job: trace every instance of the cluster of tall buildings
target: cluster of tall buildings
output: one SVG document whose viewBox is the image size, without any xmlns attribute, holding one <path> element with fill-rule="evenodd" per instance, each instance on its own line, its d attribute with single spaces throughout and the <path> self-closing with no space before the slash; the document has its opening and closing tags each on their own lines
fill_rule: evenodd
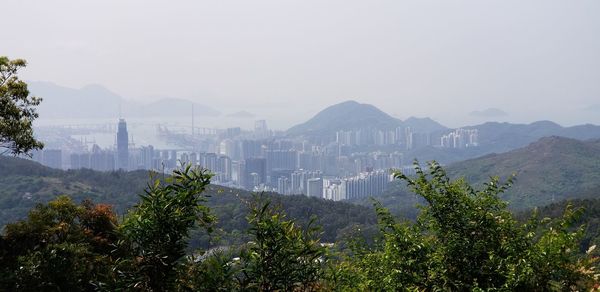
<svg viewBox="0 0 600 292">
<path fill-rule="evenodd" d="M 309 171 L 301 169 L 291 172 L 289 176 L 284 175 L 277 177 L 277 192 L 281 194 L 305 194 L 311 196 L 321 196 L 321 194 L 317 195 L 313 188 L 313 192 L 309 192 L 309 182 L 313 182 L 317 180 L 322 180 L 323 174 L 319 171 Z"/>
<path fill-rule="evenodd" d="M 446 148 L 460 148 L 475 147 L 479 145 L 478 140 L 478 136 L 479 134 L 477 129 L 465 129 L 459 128 L 448 134 L 441 137 L 440 146 Z"/>
<path fill-rule="evenodd" d="M 387 188 L 392 179 L 392 175 L 389 170 L 376 170 L 378 171 L 365 172 L 353 177 L 329 179 L 324 180 L 322 187 L 322 198 L 329 199 L 335 201 L 364 198 L 374 196 L 380 196 Z"/>
<path fill-rule="evenodd" d="M 361 173 L 355 176 L 336 178 L 324 178 L 321 172 L 315 172 L 301 170 L 293 172 L 291 179 L 284 177 L 278 178 L 277 192 L 285 195 L 292 194 L 304 194 L 311 197 L 318 197 L 338 201 L 343 200 L 364 198 L 381 195 L 387 188 L 392 178 L 390 170 L 379 170 Z"/>
<path fill-rule="evenodd" d="M 234 164 L 234 170 L 235 174 L 233 182 L 238 185 L 246 189 L 253 190 L 259 188 L 263 189 L 267 182 L 267 163 L 265 158 L 261 157 L 250 157 L 238 162 Z"/>
<path fill-rule="evenodd" d="M 191 139 L 195 144 L 177 149 L 156 149 L 151 145 L 135 147 L 130 142 L 127 124 L 123 118 L 117 124 L 116 145 L 108 150 L 94 145 L 88 150 L 67 153 L 66 158 L 60 150 L 50 149 L 38 153 L 37 159 L 44 164 L 56 168 L 88 168 L 102 171 L 143 169 L 168 172 L 184 163 L 206 168 L 213 173 L 212 183 L 258 191 L 276 191 L 284 195 L 301 194 L 335 200 L 346 200 L 381 195 L 390 181 L 392 169 L 411 171 L 404 158 L 405 152 L 415 148 L 432 145 L 432 135 L 428 133 L 418 133 L 407 127 L 399 127 L 393 130 L 366 129 L 337 131 L 334 137 L 320 141 L 301 139 L 288 139 L 269 130 L 264 120 L 256 121 L 253 130 L 249 132 L 236 128 L 213 131 L 210 138 L 195 139 L 203 134 L 193 130 Z M 435 141 L 440 141 L 441 147 L 464 148 L 478 145 L 478 130 L 458 129 L 448 134 L 436 137 Z M 383 149 L 374 151 L 372 146 L 383 146 L 375 149 Z"/>
<path fill-rule="evenodd" d="M 62 169 L 63 167 L 63 160 L 62 151 L 59 149 L 46 149 L 39 151 L 33 151 L 32 159 L 46 166 L 53 168 Z"/>
<path fill-rule="evenodd" d="M 344 130 L 336 132 L 335 142 L 340 145 L 345 146 L 367 146 L 374 145 L 378 146 L 393 145 L 402 145 L 407 151 L 417 147 L 431 145 L 431 137 L 429 133 L 419 133 L 415 132 L 409 127 L 399 127 L 394 130 L 384 130 L 367 128 L 356 130 Z"/>
</svg>

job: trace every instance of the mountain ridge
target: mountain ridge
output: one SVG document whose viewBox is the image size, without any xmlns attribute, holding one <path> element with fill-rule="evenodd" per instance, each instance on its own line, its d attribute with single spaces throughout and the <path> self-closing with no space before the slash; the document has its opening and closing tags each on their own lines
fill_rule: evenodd
<svg viewBox="0 0 600 292">
<path fill-rule="evenodd" d="M 370 104 L 362 103 L 353 100 L 349 100 L 327 107 L 305 122 L 294 126 L 287 130 L 287 134 L 292 136 L 305 135 L 331 135 L 340 130 L 355 130 L 369 128 L 393 130 L 397 127 L 404 126 L 408 126 L 418 132 L 428 132 L 446 129 L 447 128 L 429 118 L 419 118 L 411 117 L 405 121 L 395 118 L 376 107 Z"/>
<path fill-rule="evenodd" d="M 600 137 L 600 126 L 588 124 L 565 127 L 551 121 L 544 120 L 535 122 L 528 124 L 520 124 L 504 122 L 488 122 L 473 126 L 463 127 L 466 129 L 477 129 L 479 134 L 479 142 L 480 146 L 487 147 L 487 153 L 496 152 L 504 152 L 526 146 L 544 137 L 557 136 L 582 140 L 596 139 Z"/>
<path fill-rule="evenodd" d="M 463 177 L 472 183 L 480 185 L 488 180 L 490 176 L 498 176 L 503 179 L 510 177 L 513 173 L 516 174 L 516 181 L 513 187 L 509 189 L 504 198 L 510 201 L 511 205 L 531 207 L 543 205 L 564 199 L 583 198 L 582 195 L 591 189 L 597 189 L 600 185 L 600 140 L 590 140 L 582 141 L 570 138 L 555 136 L 541 138 L 525 147 L 502 153 L 493 153 L 476 158 L 450 164 L 447 168 L 449 174 L 454 177 Z"/>
<path fill-rule="evenodd" d="M 163 98 L 147 104 L 127 99 L 99 84 L 89 84 L 79 89 L 71 88 L 44 81 L 34 81 L 29 83 L 28 88 L 33 95 L 43 98 L 43 102 L 39 106 L 38 111 L 41 118 L 113 118 L 117 116 L 122 112 L 131 117 L 150 116 L 162 116 L 160 117 L 172 116 L 191 115 L 191 106 L 193 103 L 195 113 L 199 115 L 212 116 L 220 116 L 220 112 L 208 106 L 200 104 L 186 99 L 169 97 Z M 76 107 L 77 111 L 69 110 Z"/>
</svg>

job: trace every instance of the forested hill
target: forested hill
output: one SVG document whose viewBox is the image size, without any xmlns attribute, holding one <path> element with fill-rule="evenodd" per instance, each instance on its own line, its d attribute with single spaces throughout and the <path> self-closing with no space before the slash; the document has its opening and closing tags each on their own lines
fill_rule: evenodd
<svg viewBox="0 0 600 292">
<path fill-rule="evenodd" d="M 584 141 L 554 136 L 540 139 L 526 147 L 500 154 L 492 154 L 481 157 L 452 164 L 448 166 L 448 173 L 454 177 L 464 177 L 471 183 L 480 185 L 488 180 L 492 176 L 499 176 L 505 179 L 512 174 L 516 174 L 516 182 L 512 188 L 508 190 L 504 198 L 509 201 L 514 208 L 522 209 L 545 205 L 567 199 L 591 197 L 600 197 L 600 193 L 593 192 L 600 186 L 600 140 L 592 140 Z"/>
<path fill-rule="evenodd" d="M 106 203 L 112 205 L 119 214 L 123 214 L 126 210 L 138 202 L 138 194 L 142 192 L 150 180 L 151 175 L 148 171 L 116 172 L 100 172 L 86 169 L 65 171 L 49 168 L 28 160 L 9 157 L 0 157 L 0 226 L 24 218 L 29 210 L 38 203 L 45 203 L 61 195 L 68 195 L 78 202 L 88 198 L 97 203 Z M 301 223 L 307 223 L 312 215 L 316 216 L 319 224 L 323 226 L 323 241 L 334 241 L 336 237 L 356 224 L 373 225 L 375 221 L 374 211 L 370 208 L 342 202 L 336 202 L 302 196 L 283 196 L 275 194 L 264 194 L 280 205 L 287 214 Z M 248 225 L 245 219 L 247 209 L 243 201 L 251 199 L 252 194 L 246 191 L 211 185 L 206 193 L 210 195 L 207 204 L 213 210 L 219 221 L 217 227 L 223 229 L 225 234 L 216 234 L 227 240 L 230 233 L 241 235 Z M 194 238 L 196 244 L 206 247 L 208 238 Z M 154 177 L 161 178 L 155 172 Z"/>
<path fill-rule="evenodd" d="M 513 174 L 517 176 L 513 186 L 501 197 L 509 203 L 509 207 L 513 210 L 525 210 L 567 200 L 590 198 L 600 198 L 600 140 L 592 140 L 582 141 L 568 138 L 552 136 L 541 139 L 525 147 L 499 154 L 489 154 L 484 156 L 447 165 L 445 169 L 452 178 L 464 177 L 467 181 L 476 187 L 480 187 L 492 177 L 497 176 L 504 181 Z M 416 218 L 417 210 L 413 207 L 424 202 L 406 189 L 405 181 L 395 181 L 383 197 L 377 198 L 395 214 L 409 218 Z M 370 204 L 369 200 L 362 200 L 356 203 L 366 206 Z M 422 165 L 426 162 L 421 160 Z"/>
</svg>

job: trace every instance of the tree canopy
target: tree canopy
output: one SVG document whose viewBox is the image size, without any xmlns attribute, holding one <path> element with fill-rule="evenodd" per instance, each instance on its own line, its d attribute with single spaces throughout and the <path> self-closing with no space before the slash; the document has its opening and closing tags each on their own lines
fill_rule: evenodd
<svg viewBox="0 0 600 292">
<path fill-rule="evenodd" d="M 451 180 L 439 164 L 432 162 L 425 169 L 416 164 L 416 175 L 410 177 L 397 172 L 396 178 L 406 181 L 410 189 L 425 200 L 417 221 L 402 221 L 375 201 L 379 230 L 374 241 L 364 237 L 357 225 L 353 236 L 342 238 L 332 244 L 321 244 L 321 229 L 314 225 L 314 219 L 304 226 L 287 217 L 283 209 L 271 203 L 269 197 L 257 196 L 245 202 L 247 214 L 246 242 L 217 247 L 207 250 L 188 250 L 191 230 L 210 233 L 217 219 L 207 205 L 206 188 L 210 182 L 210 174 L 203 170 L 186 167 L 166 179 L 151 182 L 137 204 L 120 221 L 110 206 L 86 201 L 78 205 L 65 196 L 32 209 L 27 219 L 7 225 L 0 237 L 0 286 L 13 290 L 87 291 L 91 290 L 194 291 L 522 291 L 575 291 L 588 290 L 598 286 L 599 277 L 593 245 L 582 252 L 580 244 L 585 228 L 577 225 L 583 209 L 567 205 L 558 219 L 540 218 L 536 211 L 526 220 L 517 220 L 498 196 L 511 186 L 511 180 L 501 183 L 494 177 L 481 189 L 474 189 L 463 179 Z"/>
<path fill-rule="evenodd" d="M 599 278 L 595 271 L 596 259 L 589 255 L 593 247 L 585 254 L 580 253 L 578 244 L 583 234 L 582 226 L 572 226 L 583 210 L 568 205 L 564 211 L 563 216 L 553 220 L 547 218 L 539 219 L 536 212 L 524 223 L 517 221 L 499 196 L 511 186 L 512 180 L 502 183 L 494 177 L 480 190 L 476 190 L 462 179 L 450 180 L 445 171 L 439 164 L 431 162 L 425 170 L 416 164 L 417 177 L 409 177 L 401 173 L 396 173 L 395 177 L 404 180 L 413 191 L 427 202 L 423 207 L 416 223 L 398 221 L 387 210 L 376 203 L 381 233 L 379 241 L 372 248 L 363 244 L 354 245 L 351 255 L 339 264 L 336 276 L 337 286 L 344 290 L 356 287 L 360 290 L 377 291 L 399 291 L 403 290 L 428 291 L 446 290 L 453 291 L 536 291 L 575 290 L 591 286 Z"/>
<path fill-rule="evenodd" d="M 16 155 L 23 154 L 27 154 L 32 150 L 41 149 L 44 145 L 34 137 L 32 125 L 34 119 L 38 117 L 35 107 L 39 105 L 42 99 L 34 96 L 30 96 L 26 83 L 18 78 L 17 74 L 20 69 L 26 66 L 26 60 L 18 59 L 11 60 L 4 56 L 0 56 L 0 154 L 4 154 L 8 153 Z"/>
</svg>

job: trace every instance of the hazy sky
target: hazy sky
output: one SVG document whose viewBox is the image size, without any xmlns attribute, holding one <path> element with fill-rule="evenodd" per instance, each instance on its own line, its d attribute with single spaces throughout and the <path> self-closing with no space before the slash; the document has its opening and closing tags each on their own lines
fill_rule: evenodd
<svg viewBox="0 0 600 292">
<path fill-rule="evenodd" d="M 47 1 L 3 0 L 0 4 L 3 27 L 0 31 L 0 55 L 28 59 L 29 65 L 22 75 L 26 80 L 49 81 L 64 86 L 78 88 L 91 83 L 101 84 L 129 99 L 143 99 L 155 95 L 187 98 L 218 108 L 244 108 L 251 112 L 286 112 L 286 125 L 302 121 L 323 107 L 349 99 L 372 104 L 397 117 L 429 116 L 449 126 L 480 122 L 483 118 L 468 115 L 473 112 L 497 107 L 509 114 L 500 119 L 521 122 L 548 119 L 567 125 L 587 122 L 600 124 L 600 1 L 561 0 L 433 1 L 348 1 L 286 1 L 282 0 L 264 1 L 137 1 L 115 0 L 85 1 Z"/>
</svg>

